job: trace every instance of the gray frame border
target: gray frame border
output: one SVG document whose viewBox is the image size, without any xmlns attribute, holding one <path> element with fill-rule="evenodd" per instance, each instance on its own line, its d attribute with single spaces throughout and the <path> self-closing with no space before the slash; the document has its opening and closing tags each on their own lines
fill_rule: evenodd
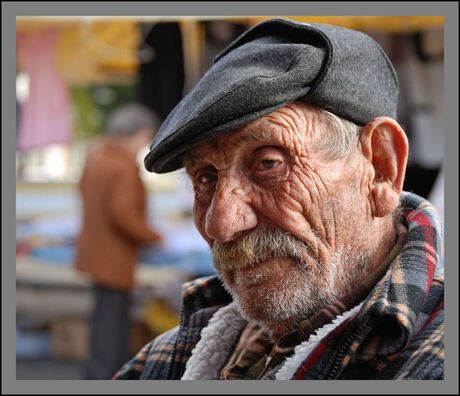
<svg viewBox="0 0 460 396">
<path fill-rule="evenodd" d="M 65 3 L 43 2 L 2 2 L 2 214 L 2 393 L 7 394 L 151 393 L 198 394 L 218 393 L 227 394 L 244 392 L 259 394 L 283 393 L 374 394 L 400 393 L 415 394 L 458 394 L 458 309 L 458 247 L 458 120 L 458 2 L 428 2 L 214 2 L 71 2 Z M 15 366 L 15 272 L 13 264 L 15 237 L 12 232 L 15 228 L 15 191 L 15 132 L 15 104 L 12 99 L 15 95 L 15 16 L 21 16 L 108 15 L 149 15 L 168 16 L 178 15 L 229 16 L 326 15 L 443 15 L 445 19 L 445 178 L 445 212 L 450 214 L 445 217 L 446 275 L 446 346 L 446 376 L 444 381 L 407 381 L 403 382 L 387 381 L 383 382 L 369 381 L 317 381 L 306 384 L 291 381 L 265 382 L 242 381 L 231 382 L 207 381 L 181 382 L 153 381 L 39 381 L 17 381 Z"/>
</svg>

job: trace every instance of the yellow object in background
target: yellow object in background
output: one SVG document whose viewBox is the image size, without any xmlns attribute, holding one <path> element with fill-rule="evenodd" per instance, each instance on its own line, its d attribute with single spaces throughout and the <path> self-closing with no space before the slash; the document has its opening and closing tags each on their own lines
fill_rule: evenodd
<svg viewBox="0 0 460 396">
<path fill-rule="evenodd" d="M 175 326 L 179 325 L 179 315 L 169 307 L 169 305 L 162 299 L 155 299 L 148 303 L 145 308 L 144 315 L 144 323 L 148 326 L 150 330 L 157 334 L 160 334 L 175 327 Z"/>
<path fill-rule="evenodd" d="M 387 16 L 383 15 L 381 16 L 283 16 L 285 17 L 300 22 L 330 24 L 341 26 L 347 28 L 370 33 L 375 33 L 379 32 L 386 33 L 413 33 L 419 31 L 434 29 L 444 29 L 444 16 Z M 256 24 L 271 17 L 266 16 L 262 17 L 248 17 L 247 22 L 248 28 Z"/>
<path fill-rule="evenodd" d="M 56 59 L 57 67 L 67 84 L 72 85 L 105 84 L 132 84 L 137 77 L 139 67 L 138 50 L 141 38 L 139 22 L 132 20 L 102 20 L 94 21 L 76 17 L 75 19 L 54 20 L 18 18 L 16 24 L 16 33 L 33 35 L 45 30 L 55 30 L 59 32 L 57 44 Z"/>
<path fill-rule="evenodd" d="M 140 30 L 137 23 L 132 21 L 104 21 L 90 24 L 83 22 L 72 28 L 61 31 L 58 54 L 58 64 L 67 81 L 72 84 L 102 83 L 129 82 L 137 75 L 139 64 L 137 56 L 137 48 L 140 42 Z"/>
</svg>

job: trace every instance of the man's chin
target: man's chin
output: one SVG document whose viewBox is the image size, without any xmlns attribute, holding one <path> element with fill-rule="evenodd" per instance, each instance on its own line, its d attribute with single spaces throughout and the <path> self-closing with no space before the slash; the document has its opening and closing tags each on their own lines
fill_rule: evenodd
<svg viewBox="0 0 460 396">
<path fill-rule="evenodd" d="M 257 286 L 255 286 L 250 289 L 255 293 L 245 292 L 247 293 L 233 293 L 234 300 L 237 304 L 242 315 L 247 321 L 255 321 L 266 326 L 267 328 L 271 328 L 274 323 L 290 322 L 299 314 L 293 309 L 293 306 L 287 307 L 281 300 L 285 300 L 285 296 L 276 293 L 269 296 L 256 291 Z M 288 309 L 282 309 L 282 307 L 286 307 Z"/>
<path fill-rule="evenodd" d="M 275 321 L 285 320 L 299 316 L 298 307 L 307 307 L 311 296 L 311 290 L 308 286 L 308 274 L 292 260 L 288 258 L 269 258 L 255 264 L 221 273 L 221 277 L 227 289 L 239 306 L 246 319 L 269 323 Z"/>
</svg>

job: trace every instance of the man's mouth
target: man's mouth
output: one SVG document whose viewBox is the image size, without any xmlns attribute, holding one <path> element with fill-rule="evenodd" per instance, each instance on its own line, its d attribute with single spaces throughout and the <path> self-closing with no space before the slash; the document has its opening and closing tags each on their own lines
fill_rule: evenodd
<svg viewBox="0 0 460 396">
<path fill-rule="evenodd" d="M 270 257 L 253 262 L 241 268 L 234 269 L 232 272 L 233 278 L 236 284 L 247 286 L 252 286 L 264 284 L 268 282 L 273 286 L 279 282 L 290 268 L 292 268 L 292 260 L 285 257 L 278 257 L 270 256 Z"/>
<path fill-rule="evenodd" d="M 257 260 L 258 261 L 254 261 L 248 264 L 243 267 L 237 268 L 237 270 L 242 272 L 243 273 L 248 272 L 252 270 L 255 270 L 259 268 L 266 263 L 274 258 L 273 256 L 269 256 L 269 257 Z"/>
</svg>

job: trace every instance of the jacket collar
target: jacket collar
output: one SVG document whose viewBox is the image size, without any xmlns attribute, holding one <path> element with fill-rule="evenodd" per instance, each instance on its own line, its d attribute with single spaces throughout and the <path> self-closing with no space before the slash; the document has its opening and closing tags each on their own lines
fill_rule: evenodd
<svg viewBox="0 0 460 396">
<path fill-rule="evenodd" d="M 367 360 L 375 356 L 387 356 L 397 353 L 407 346 L 413 336 L 425 322 L 426 316 L 420 314 L 424 311 L 429 300 L 428 296 L 430 292 L 436 292 L 432 287 L 433 283 L 439 284 L 443 282 L 443 262 L 441 256 L 442 239 L 440 223 L 435 209 L 430 203 L 422 198 L 410 193 L 402 193 L 402 205 L 404 209 L 404 221 L 408 231 L 406 240 L 400 252 L 387 271 L 364 302 L 363 306 L 357 317 L 357 325 L 366 321 L 371 332 L 367 334 L 366 341 L 357 352 L 356 359 L 361 360 Z"/>
</svg>

